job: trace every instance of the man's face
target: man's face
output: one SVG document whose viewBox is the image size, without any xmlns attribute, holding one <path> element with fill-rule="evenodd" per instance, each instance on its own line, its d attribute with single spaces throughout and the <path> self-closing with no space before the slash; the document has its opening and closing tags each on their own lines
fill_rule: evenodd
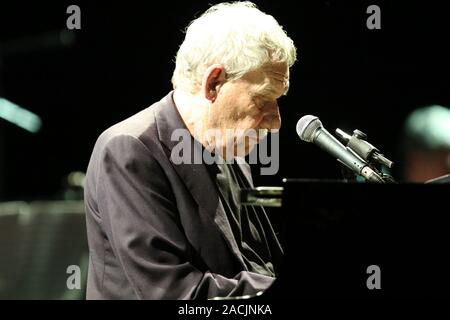
<svg viewBox="0 0 450 320">
<path fill-rule="evenodd" d="M 229 153 L 231 148 L 234 152 L 233 156 L 245 156 L 252 150 L 254 146 L 264 138 L 268 130 L 279 130 L 281 122 L 277 100 L 286 93 L 289 85 L 289 69 L 287 64 L 275 64 L 267 65 L 257 70 L 248 73 L 238 80 L 230 82 L 225 82 L 220 89 L 217 97 L 211 106 L 209 118 L 209 126 L 219 130 L 223 133 L 221 141 L 215 141 L 218 148 L 226 148 Z"/>
</svg>

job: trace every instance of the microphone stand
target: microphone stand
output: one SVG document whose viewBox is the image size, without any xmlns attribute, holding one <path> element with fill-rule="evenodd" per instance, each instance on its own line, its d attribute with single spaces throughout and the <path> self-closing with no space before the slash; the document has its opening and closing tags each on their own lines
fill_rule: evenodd
<svg viewBox="0 0 450 320">
<path fill-rule="evenodd" d="M 340 164 L 341 172 L 342 175 L 345 182 L 352 181 L 358 181 L 358 177 L 361 177 L 361 179 L 365 179 L 363 177 L 356 174 L 351 170 L 349 168 L 342 164 Z M 395 179 L 391 176 L 385 173 L 380 169 L 376 168 L 373 164 L 369 164 L 369 167 L 373 170 L 381 177 L 382 181 L 381 183 L 396 183 Z"/>
<path fill-rule="evenodd" d="M 393 177 L 383 171 L 384 167 L 392 168 L 394 163 L 388 159 L 375 147 L 367 141 L 367 135 L 358 129 L 354 130 L 353 135 L 351 136 L 342 130 L 338 128 L 336 130 L 337 135 L 346 143 L 346 148 L 347 148 L 367 162 L 368 166 L 380 176 L 383 182 L 381 183 L 396 183 Z M 350 179 L 357 179 L 357 175 L 343 165 L 342 166 L 342 173 L 345 180 Z"/>
</svg>

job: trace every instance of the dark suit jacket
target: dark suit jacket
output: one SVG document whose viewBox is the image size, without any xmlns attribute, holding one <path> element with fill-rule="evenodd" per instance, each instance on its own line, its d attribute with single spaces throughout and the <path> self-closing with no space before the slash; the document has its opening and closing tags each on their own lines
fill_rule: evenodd
<svg viewBox="0 0 450 320">
<path fill-rule="evenodd" d="M 97 140 L 88 168 L 85 189 L 85 200 L 90 258 L 88 276 L 87 299 L 184 299 L 253 294 L 268 287 L 274 278 L 247 271 L 217 192 L 217 188 L 204 164 L 185 164 L 175 165 L 170 158 L 171 151 L 179 141 L 171 141 L 171 134 L 175 128 L 186 128 L 173 102 L 172 92 L 159 102 L 105 131 Z M 263 221 L 273 247 L 271 251 L 275 261 L 281 258 L 280 246 L 266 216 Z M 241 164 L 241 168 L 251 182 L 250 167 Z"/>
</svg>

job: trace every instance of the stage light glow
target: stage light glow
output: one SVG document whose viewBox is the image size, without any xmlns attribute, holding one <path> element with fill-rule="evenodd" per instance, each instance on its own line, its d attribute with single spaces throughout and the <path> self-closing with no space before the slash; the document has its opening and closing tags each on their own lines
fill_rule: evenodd
<svg viewBox="0 0 450 320">
<path fill-rule="evenodd" d="M 40 129 L 42 125 L 42 122 L 39 116 L 19 106 L 4 98 L 0 98 L 0 117 L 32 133 L 37 133 Z"/>
<path fill-rule="evenodd" d="M 433 105 L 431 106 L 421 108 L 413 112 L 408 119 L 406 124 L 408 129 L 416 136 L 420 136 L 429 147 L 437 149 L 440 148 L 450 148 L 450 109 L 446 107 L 438 105 Z"/>
</svg>

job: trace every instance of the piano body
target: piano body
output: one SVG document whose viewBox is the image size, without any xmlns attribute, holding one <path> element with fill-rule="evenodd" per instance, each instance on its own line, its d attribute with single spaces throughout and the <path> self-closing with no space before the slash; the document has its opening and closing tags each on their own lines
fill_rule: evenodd
<svg viewBox="0 0 450 320">
<path fill-rule="evenodd" d="M 273 285 L 256 299 L 340 298 L 374 299 L 385 298 L 448 298 L 450 289 L 450 261 L 449 257 L 450 235 L 450 184 L 377 184 L 354 182 L 285 179 L 283 187 L 242 190 L 241 204 L 260 204 L 270 206 L 280 206 L 281 237 L 285 250 L 285 258 L 279 275 Z"/>
</svg>

